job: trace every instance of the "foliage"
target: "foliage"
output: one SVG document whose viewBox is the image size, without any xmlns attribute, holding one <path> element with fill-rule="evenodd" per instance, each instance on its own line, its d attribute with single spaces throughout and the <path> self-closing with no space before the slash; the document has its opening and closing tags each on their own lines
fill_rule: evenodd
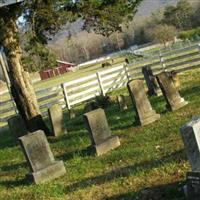
<svg viewBox="0 0 200 200">
<path fill-rule="evenodd" d="M 149 29 L 148 34 L 149 37 L 155 41 L 162 43 L 166 45 L 166 44 L 168 41 L 172 41 L 174 38 L 176 34 L 176 30 L 175 27 L 171 26 L 169 26 L 165 24 L 166 25 L 158 25 L 153 28 L 154 29 Z"/>
<path fill-rule="evenodd" d="M 26 70 L 26 71 L 33 72 L 39 71 L 47 69 L 54 68 L 57 66 L 56 58 L 55 56 L 48 48 L 41 44 L 37 42 L 35 42 L 34 45 L 30 45 L 29 42 L 24 48 L 24 52 L 22 60 L 23 65 Z"/>
<path fill-rule="evenodd" d="M 170 6 L 165 8 L 163 22 L 169 25 L 173 25 L 174 26 L 178 29 L 184 30 L 192 27 L 192 12 L 193 12 L 192 8 L 190 4 L 187 0 L 180 0 L 177 4 L 177 6 Z"/>
<path fill-rule="evenodd" d="M 200 27 L 198 27 L 198 28 L 186 31 L 183 31 L 179 33 L 179 38 L 184 39 L 182 40 L 189 39 L 194 39 L 196 37 L 200 37 Z"/>
</svg>

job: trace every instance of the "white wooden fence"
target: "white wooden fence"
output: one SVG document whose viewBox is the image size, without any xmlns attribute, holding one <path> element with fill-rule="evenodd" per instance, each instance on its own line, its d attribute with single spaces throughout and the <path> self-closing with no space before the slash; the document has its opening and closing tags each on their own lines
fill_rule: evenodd
<svg viewBox="0 0 200 200">
<path fill-rule="evenodd" d="M 167 70 L 176 70 L 177 72 L 181 72 L 187 70 L 200 67 L 200 44 L 194 46 L 172 51 L 171 52 L 156 56 L 150 59 L 145 60 L 138 62 L 132 63 L 128 65 L 122 65 L 112 68 L 107 69 L 84 77 L 67 82 L 57 86 L 37 91 L 36 92 L 41 111 L 44 115 L 47 114 L 47 108 L 56 103 L 60 104 L 63 108 L 67 107 L 69 110 L 76 105 L 88 100 L 92 99 L 100 95 L 105 95 L 110 92 L 117 89 L 125 86 L 129 80 L 134 79 L 143 78 L 142 71 L 142 67 L 150 66 L 155 74 L 158 73 L 164 69 Z M 8 118 L 14 114 L 14 110 L 12 102 L 14 100 L 8 99 L 0 101 L 0 120 L 5 122 Z"/>
</svg>

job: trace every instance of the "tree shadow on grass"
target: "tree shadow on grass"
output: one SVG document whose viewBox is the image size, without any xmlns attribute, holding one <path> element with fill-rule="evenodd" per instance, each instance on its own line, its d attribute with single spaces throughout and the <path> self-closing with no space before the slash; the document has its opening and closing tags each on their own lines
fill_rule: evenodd
<svg viewBox="0 0 200 200">
<path fill-rule="evenodd" d="M 66 160 L 70 161 L 69 160 L 74 158 L 75 155 L 79 155 L 80 157 L 95 156 L 95 151 L 93 147 L 91 146 L 88 147 L 80 150 L 78 150 L 69 152 L 62 155 L 57 156 L 56 158 L 60 160 L 66 161 Z"/>
<path fill-rule="evenodd" d="M 28 186 L 32 184 L 32 183 L 26 176 L 25 178 L 17 180 L 10 180 L 4 181 L 0 181 L 0 185 L 1 185 L 7 188 L 19 187 L 20 186 Z"/>
<path fill-rule="evenodd" d="M 25 162 L 21 163 L 13 164 L 1 166 L 0 169 L 1 171 L 5 171 L 7 172 L 10 171 L 8 172 L 15 171 L 16 171 L 20 168 L 25 168 L 29 165 Z"/>
<path fill-rule="evenodd" d="M 166 184 L 162 185 L 159 185 L 152 187 L 142 189 L 136 192 L 131 192 L 115 195 L 111 197 L 108 197 L 102 200 L 135 200 L 133 199 L 142 200 L 184 200 L 186 199 L 184 195 L 183 189 L 184 182 L 175 182 L 173 183 Z"/>
<path fill-rule="evenodd" d="M 139 163 L 125 167 L 120 168 L 109 172 L 99 176 L 95 177 L 87 178 L 66 187 L 66 193 L 75 191 L 76 190 L 81 189 L 92 186 L 93 185 L 99 185 L 117 178 L 118 177 L 127 177 L 131 174 L 137 173 L 139 169 L 140 170 L 149 170 L 156 167 L 161 166 L 167 163 L 173 162 L 175 159 L 178 163 L 179 162 L 183 159 L 187 159 L 185 157 L 184 151 L 183 150 L 179 150 L 169 155 L 167 155 L 161 158 L 162 159 L 149 160 Z"/>
<path fill-rule="evenodd" d="M 7 129 L 6 131 L 0 134 L 0 150 L 3 150 L 5 148 L 9 148 L 17 146 L 19 144 L 17 140 L 12 135 Z"/>
</svg>

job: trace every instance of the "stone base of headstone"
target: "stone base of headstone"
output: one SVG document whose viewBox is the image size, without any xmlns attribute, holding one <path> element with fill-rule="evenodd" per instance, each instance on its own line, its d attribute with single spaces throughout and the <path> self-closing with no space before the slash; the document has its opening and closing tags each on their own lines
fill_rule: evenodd
<svg viewBox="0 0 200 200">
<path fill-rule="evenodd" d="M 192 200 L 199 200 L 200 198 L 200 172 L 188 172 L 187 175 L 187 199 Z"/>
<path fill-rule="evenodd" d="M 183 99 L 185 98 L 181 98 L 181 101 L 180 101 L 173 105 L 172 103 L 171 106 L 167 105 L 166 106 L 167 109 L 170 110 L 174 111 L 179 109 L 183 107 L 189 103 Z"/>
<path fill-rule="evenodd" d="M 103 142 L 99 144 L 97 144 L 93 146 L 92 147 L 94 152 L 97 156 L 107 153 L 107 152 L 116 148 L 119 146 L 120 146 L 120 141 L 118 137 L 119 136 L 111 136 L 111 137 L 107 139 Z"/>
<path fill-rule="evenodd" d="M 27 134 L 28 132 L 24 122 L 21 116 L 22 115 L 17 115 L 15 116 L 14 116 L 8 119 L 8 125 L 10 130 L 12 134 L 13 136 L 14 134 L 15 139 L 16 139 Z"/>
<path fill-rule="evenodd" d="M 39 171 L 31 173 L 27 175 L 28 180 L 35 183 L 36 184 L 38 184 L 55 179 L 65 174 L 66 173 L 66 169 L 65 169 L 63 161 L 56 161 L 51 165 L 50 165 L 43 169 Z"/>
<path fill-rule="evenodd" d="M 137 124 L 143 126 L 143 125 L 147 125 L 156 121 L 160 119 L 160 114 L 157 114 L 153 109 L 152 112 L 148 113 L 149 114 L 139 119 L 138 120 L 137 116 L 135 120 Z"/>
</svg>

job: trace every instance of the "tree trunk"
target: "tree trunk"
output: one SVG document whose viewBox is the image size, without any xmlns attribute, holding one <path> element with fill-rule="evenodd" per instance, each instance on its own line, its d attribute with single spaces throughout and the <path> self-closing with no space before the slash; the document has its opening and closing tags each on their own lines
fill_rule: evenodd
<svg viewBox="0 0 200 200">
<path fill-rule="evenodd" d="M 11 17 L 5 17 L 4 21 L 5 22 L 4 32 L 4 36 L 2 41 L 5 52 L 8 59 L 9 69 L 9 73 L 11 84 L 11 91 L 19 112 L 24 120 L 25 120 L 28 131 L 32 132 L 39 129 L 43 130 L 49 136 L 49 131 L 42 119 L 37 100 L 28 72 L 24 71 L 21 60 L 22 55 L 22 51 L 19 45 L 18 36 L 18 28 L 16 24 L 16 19 Z"/>
</svg>

